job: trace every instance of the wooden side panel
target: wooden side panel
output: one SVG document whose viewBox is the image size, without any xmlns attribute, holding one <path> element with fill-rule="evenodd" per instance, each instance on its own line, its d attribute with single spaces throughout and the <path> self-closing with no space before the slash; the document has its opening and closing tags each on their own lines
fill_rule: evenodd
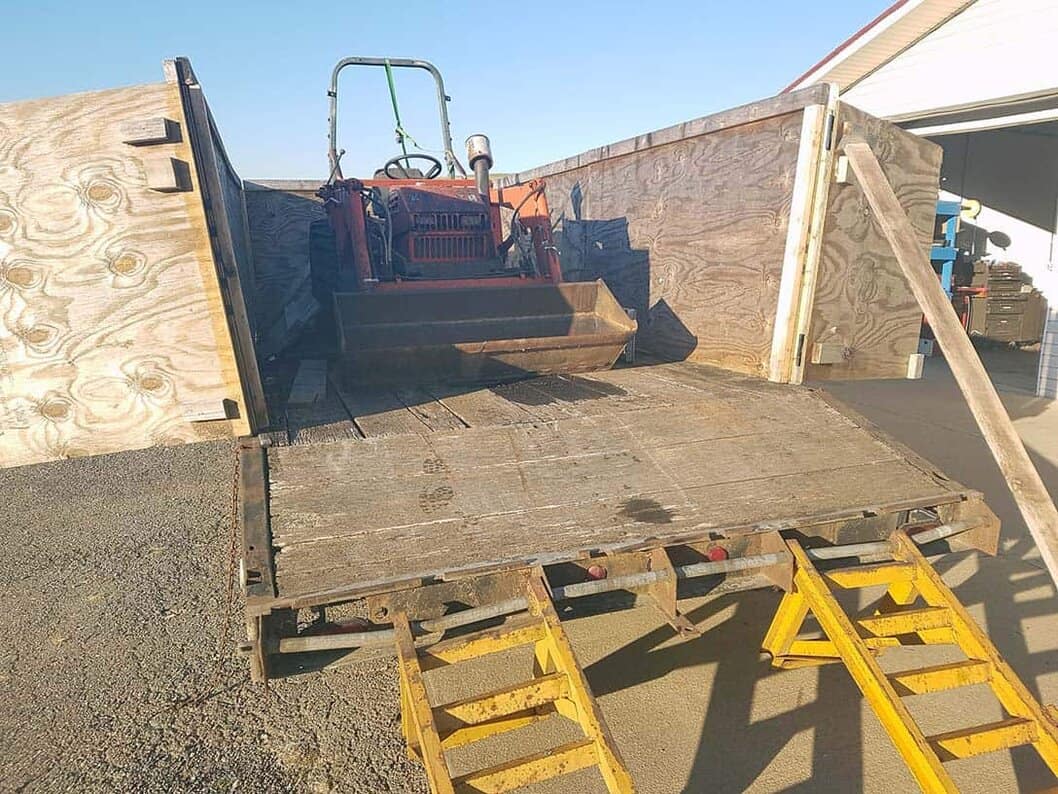
<svg viewBox="0 0 1058 794">
<path fill-rule="evenodd" d="M 768 371 L 804 108 L 604 160 L 546 176 L 548 203 L 557 228 L 564 271 L 571 280 L 603 278 L 623 305 L 638 309 L 641 348 L 673 360 L 689 359 L 763 377 Z"/>
<path fill-rule="evenodd" d="M 246 433 L 250 426 L 212 254 L 179 89 L 175 82 L 0 105 L 0 467 Z M 144 145 L 124 142 L 131 126 L 157 118 L 172 120 L 175 134 L 169 139 Z M 148 173 L 162 161 L 173 164 L 179 189 L 161 193 L 148 187 Z"/>
<path fill-rule="evenodd" d="M 217 155 L 224 207 L 225 219 L 229 228 L 240 281 L 240 289 L 251 334 L 256 332 L 255 284 L 256 278 L 247 222 L 245 200 L 241 179 L 231 166 L 219 137 L 214 138 L 214 147 Z M 216 130 L 211 123 L 211 132 L 216 136 Z"/>
<path fill-rule="evenodd" d="M 180 57 L 175 63 L 187 121 L 188 135 L 195 157 L 195 165 L 199 178 L 197 185 L 202 197 L 202 205 L 208 216 L 207 224 L 228 326 L 241 378 L 244 400 L 248 408 L 251 431 L 256 431 L 269 425 L 269 418 L 254 345 L 254 323 L 252 317 L 254 271 L 246 224 L 242 182 L 230 162 L 202 90 L 188 60 Z"/>
<path fill-rule="evenodd" d="M 258 351 L 262 359 L 279 352 L 297 331 L 311 319 L 319 307 L 311 292 L 309 269 L 309 226 L 312 221 L 325 217 L 321 200 L 314 194 L 323 181 L 297 180 L 267 182 L 247 180 L 245 184 L 245 196 L 249 235 L 254 257 L 256 322 L 258 330 Z"/>
<path fill-rule="evenodd" d="M 909 355 L 916 353 L 922 313 L 890 248 L 873 218 L 862 191 L 853 178 L 850 184 L 831 183 L 824 223 L 812 318 L 803 351 L 807 364 L 805 379 L 901 378 L 906 375 Z M 864 138 L 873 149 L 918 235 L 921 245 L 928 250 L 932 236 L 938 191 L 942 149 L 936 145 L 871 116 L 843 102 L 839 106 L 836 130 L 841 139 L 850 135 Z M 834 362 L 812 364 L 813 351 L 819 349 L 819 358 Z"/>
</svg>

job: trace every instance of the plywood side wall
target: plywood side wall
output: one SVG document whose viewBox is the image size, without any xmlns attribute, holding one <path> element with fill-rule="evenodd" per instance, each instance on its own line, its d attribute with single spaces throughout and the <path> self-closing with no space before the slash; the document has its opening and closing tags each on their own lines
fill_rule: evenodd
<svg viewBox="0 0 1058 794">
<path fill-rule="evenodd" d="M 558 236 L 564 270 L 571 279 L 604 278 L 624 306 L 637 308 L 641 326 L 639 346 L 663 357 L 694 360 L 760 376 L 767 374 L 802 123 L 802 110 L 795 111 L 605 160 L 546 177 L 546 193 Z"/>
<path fill-rule="evenodd" d="M 257 332 L 255 303 L 256 299 L 256 277 L 249 234 L 242 180 L 232 167 L 228 160 L 216 131 L 211 125 L 213 136 L 213 145 L 218 161 L 225 219 L 231 234 L 233 252 L 237 265 L 237 272 L 240 278 L 239 286 L 250 331 L 255 334 Z"/>
<path fill-rule="evenodd" d="M 230 162 L 201 87 L 187 58 L 178 58 L 173 64 L 178 79 L 198 180 L 194 187 L 198 190 L 211 245 L 216 275 L 222 296 L 226 327 L 229 333 L 240 376 L 243 395 L 247 408 L 250 430 L 255 431 L 268 427 L 269 423 L 266 401 L 258 367 L 254 342 L 253 299 L 254 272 L 246 222 L 242 182 Z"/>
<path fill-rule="evenodd" d="M 309 267 L 309 224 L 325 217 L 321 201 L 315 194 L 321 183 L 310 180 L 288 180 L 264 181 L 246 180 L 245 185 L 245 198 L 250 245 L 253 251 L 255 267 L 255 320 L 258 330 L 257 349 L 262 359 L 279 352 L 319 309 L 312 294 Z"/>
<path fill-rule="evenodd" d="M 917 352 L 922 313 L 888 244 L 871 215 L 866 199 L 854 179 L 848 184 L 836 184 L 831 173 L 811 318 L 804 349 L 805 379 L 901 378 L 906 375 L 909 356 Z M 837 150 L 848 135 L 864 139 L 870 144 L 919 237 L 924 250 L 929 250 L 933 232 L 942 152 L 938 146 L 841 102 L 836 122 Z M 827 346 L 826 357 L 839 359 L 825 364 L 811 364 L 817 344 Z"/>
<path fill-rule="evenodd" d="M 603 278 L 623 305 L 637 309 L 641 321 L 640 347 L 667 358 L 687 358 L 783 382 L 811 379 L 904 377 L 917 346 L 921 314 L 889 246 L 874 225 L 858 187 L 832 184 L 842 135 L 863 136 L 875 150 L 924 246 L 929 246 L 938 190 L 940 151 L 936 146 L 839 101 L 828 86 L 816 86 L 599 148 L 507 178 L 518 182 L 543 177 L 567 279 Z"/>
<path fill-rule="evenodd" d="M 0 106 L 0 467 L 246 433 L 249 429 L 238 369 L 227 326 L 178 85 L 171 82 Z M 125 143 L 127 123 L 163 118 L 173 121 L 176 133 L 171 141 L 138 146 Z M 151 188 L 169 174 L 179 186 L 171 193 Z"/>
</svg>

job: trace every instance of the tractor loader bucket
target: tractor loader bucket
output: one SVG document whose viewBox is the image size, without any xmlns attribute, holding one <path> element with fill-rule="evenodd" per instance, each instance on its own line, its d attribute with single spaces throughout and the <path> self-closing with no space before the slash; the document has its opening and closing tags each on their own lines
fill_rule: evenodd
<svg viewBox="0 0 1058 794">
<path fill-rule="evenodd" d="M 636 322 L 629 318 L 602 280 L 593 282 L 465 289 L 434 289 L 345 293 L 335 293 L 335 312 L 346 379 L 352 384 L 366 381 L 484 383 L 518 379 L 540 374 L 585 372 L 611 367 L 636 331 Z"/>
</svg>

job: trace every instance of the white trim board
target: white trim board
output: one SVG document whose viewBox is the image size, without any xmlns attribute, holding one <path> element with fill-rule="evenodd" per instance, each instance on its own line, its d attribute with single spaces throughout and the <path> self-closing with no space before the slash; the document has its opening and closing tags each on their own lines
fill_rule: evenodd
<svg viewBox="0 0 1058 794">
<path fill-rule="evenodd" d="M 1058 120 L 1058 107 L 1050 109 L 990 118 L 920 127 L 905 127 L 906 131 L 924 137 L 934 137 L 957 134 L 1003 129 L 1014 127 L 1045 123 Z"/>
</svg>

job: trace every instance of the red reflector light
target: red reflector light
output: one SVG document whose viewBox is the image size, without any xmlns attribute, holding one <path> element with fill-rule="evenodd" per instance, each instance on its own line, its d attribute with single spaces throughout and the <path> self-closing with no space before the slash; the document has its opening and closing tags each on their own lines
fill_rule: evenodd
<svg viewBox="0 0 1058 794">
<path fill-rule="evenodd" d="M 729 556 L 727 550 L 722 547 L 717 546 L 709 549 L 706 554 L 709 561 L 715 562 L 727 560 Z"/>
<path fill-rule="evenodd" d="M 601 580 L 607 578 L 608 572 L 605 567 L 598 565 L 592 565 L 587 570 L 588 578 L 594 580 Z"/>
</svg>

